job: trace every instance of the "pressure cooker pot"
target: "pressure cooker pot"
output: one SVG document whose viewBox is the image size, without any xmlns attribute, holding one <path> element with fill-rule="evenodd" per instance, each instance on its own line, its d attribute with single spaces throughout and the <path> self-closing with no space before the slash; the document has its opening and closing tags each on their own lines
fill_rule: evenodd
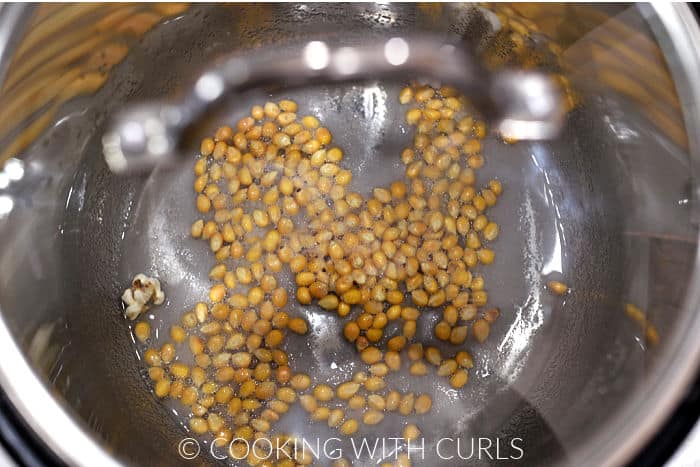
<svg viewBox="0 0 700 467">
<path fill-rule="evenodd" d="M 669 421 L 695 416 L 689 407 L 700 359 L 700 291 L 697 276 L 698 167 L 700 36 L 694 14 L 684 5 L 438 4 L 202 4 L 6 5 L 0 9 L 0 240 L 0 390 L 4 412 L 0 430 L 12 454 L 24 462 L 82 465 L 371 465 L 453 465 L 457 464 L 604 465 L 662 461 L 656 456 L 684 436 L 682 428 L 669 437 Z M 256 457 L 249 448 L 274 441 L 307 443 L 283 448 L 289 459 Z"/>
</svg>

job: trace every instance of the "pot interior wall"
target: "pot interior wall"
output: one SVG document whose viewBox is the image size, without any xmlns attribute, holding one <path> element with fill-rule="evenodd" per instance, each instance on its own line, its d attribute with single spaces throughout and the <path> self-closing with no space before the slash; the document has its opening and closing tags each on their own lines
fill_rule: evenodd
<svg viewBox="0 0 700 467">
<path fill-rule="evenodd" d="M 522 438 L 526 464 L 545 465 L 576 460 L 567 457 L 600 430 L 612 415 L 646 388 L 645 378 L 657 357 L 680 339 L 684 298 L 696 251 L 695 228 L 689 225 L 687 207 L 688 165 L 685 151 L 653 126 L 633 101 L 589 83 L 558 141 L 507 145 L 494 136 L 488 137 L 483 151 L 488 163 L 479 176 L 482 182 L 497 175 L 506 191 L 493 213 L 503 232 L 495 247 L 498 261 L 483 271 L 493 303 L 503 314 L 486 346 L 468 345 L 477 363 L 465 393 L 436 403 L 436 416 L 424 422 L 424 431 L 440 436 L 493 436 Z M 15 208 L 0 227 L 6 250 L 0 259 L 2 315 L 50 387 L 118 457 L 142 465 L 178 465 L 177 443 L 188 434 L 170 407 L 153 396 L 118 298 L 131 277 L 140 271 L 160 277 L 169 300 L 157 311 L 162 331 L 206 292 L 211 261 L 204 245 L 188 237 L 189 225 L 197 218 L 190 189 L 196 142 L 192 141 L 191 157 L 174 170 L 157 170 L 146 177 L 113 177 L 102 160 L 100 139 L 110 114 L 128 102 L 174 95 L 186 88 L 198 71 L 223 54 L 264 44 L 289 42 L 312 34 L 351 42 L 358 37 L 427 29 L 452 37 L 462 36 L 488 50 L 490 24 L 465 5 L 430 9 L 414 5 L 310 5 L 192 7 L 156 27 L 129 45 L 129 55 L 111 70 L 101 89 L 61 106 L 46 132 L 21 156 L 36 184 L 15 193 Z M 344 164 L 357 169 L 358 191 L 401 175 L 400 149 L 409 142 L 397 98 L 398 85 L 370 81 L 349 86 L 275 91 L 272 96 L 297 98 L 303 111 L 320 115 L 347 154 Z M 290 343 L 298 367 L 333 380 L 328 361 L 351 365 L 352 347 L 337 339 L 340 323 L 311 307 L 291 309 L 316 323 L 313 340 Z M 202 122 L 201 137 L 224 121 L 231 122 L 270 94 L 262 91 L 235 99 L 228 108 Z M 658 346 L 649 352 L 637 326 L 624 314 L 624 304 L 631 301 L 646 309 L 662 337 Z M 550 279 L 563 279 L 573 288 L 563 301 L 545 292 L 543 284 Z M 430 344 L 433 316 L 418 339 Z M 305 426 L 298 413 L 286 422 L 291 430 Z"/>
</svg>

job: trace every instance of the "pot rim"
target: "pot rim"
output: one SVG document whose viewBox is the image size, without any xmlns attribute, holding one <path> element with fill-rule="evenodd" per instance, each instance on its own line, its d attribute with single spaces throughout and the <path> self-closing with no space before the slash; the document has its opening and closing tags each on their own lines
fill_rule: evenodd
<svg viewBox="0 0 700 467">
<path fill-rule="evenodd" d="M 686 326 L 685 337 L 675 349 L 669 349 L 665 359 L 670 365 L 656 368 L 653 374 L 654 386 L 648 391 L 635 397 L 612 421 L 606 430 L 577 451 L 589 466 L 612 466 L 625 464 L 632 460 L 664 425 L 675 409 L 683 402 L 700 369 L 700 343 L 691 337 L 700 335 L 700 314 Z M 0 388 L 33 433 L 38 436 L 51 452 L 68 465 L 94 465 L 119 467 L 124 462 L 113 457 L 72 410 L 53 396 L 41 378 L 34 372 L 4 321 L 0 312 L 0 378 Z M 695 47 L 700 43 L 700 29 L 691 8 L 684 4 L 656 2 L 649 6 L 639 7 L 646 18 L 654 28 L 665 55 L 678 58 L 678 70 L 670 66 L 681 102 L 700 102 L 700 86 L 692 83 L 700 83 L 700 55 Z M 31 11 L 31 6 L 19 4 L 5 4 L 0 7 L 0 83 L 3 78 L 13 44 L 21 32 L 22 19 Z M 700 249 L 695 262 L 695 268 L 684 306 L 686 311 L 700 310 Z M 700 128 L 700 106 L 683 105 L 685 128 Z M 693 161 L 690 168 L 700 168 L 700 135 L 688 131 L 689 152 Z M 647 404 L 645 413 L 638 410 L 641 401 L 656 401 L 653 407 Z M 694 200 L 700 199 L 700 190 L 694 194 Z"/>
</svg>

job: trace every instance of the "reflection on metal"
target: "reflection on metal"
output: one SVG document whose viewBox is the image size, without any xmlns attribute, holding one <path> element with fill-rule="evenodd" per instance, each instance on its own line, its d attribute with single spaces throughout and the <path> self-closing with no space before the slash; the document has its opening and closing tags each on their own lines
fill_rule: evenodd
<svg viewBox="0 0 700 467">
<path fill-rule="evenodd" d="M 658 47 L 642 29 L 625 24 L 624 12 L 617 18 L 587 6 L 567 4 L 497 4 L 484 7 L 493 13 L 493 22 L 500 28 L 481 52 L 487 66 L 492 69 L 505 66 L 554 71 L 563 69 L 565 73 L 557 76 L 567 96 L 567 107 L 571 108 L 579 100 L 570 83 L 581 78 L 632 99 L 641 105 L 641 110 L 670 140 L 687 149 L 687 141 L 678 98 L 669 72 Z M 0 92 L 0 163 L 10 157 L 18 155 L 52 123 L 61 104 L 77 96 L 92 94 L 102 87 L 113 67 L 124 59 L 134 41 L 165 19 L 180 14 L 188 8 L 186 4 L 58 5 L 48 4 L 37 7 L 8 71 L 8 76 Z M 354 74 L 360 66 L 357 54 L 352 48 L 343 48 L 334 55 L 334 67 L 341 73 Z M 387 44 L 388 61 L 402 61 L 407 48 L 397 41 Z M 314 62 L 309 63 L 310 69 L 320 69 L 327 65 L 321 45 L 315 43 Z M 446 7 L 434 4 L 421 4 L 418 8 L 436 16 Z M 389 10 L 378 4 L 376 13 L 383 18 Z M 514 123 L 506 128 L 523 129 L 523 123 Z M 265 17 L 262 7 L 258 16 Z"/>
<path fill-rule="evenodd" d="M 625 306 L 625 312 L 629 318 L 635 322 L 640 328 L 643 334 L 643 339 L 646 344 L 652 346 L 657 346 L 659 339 L 658 331 L 648 318 L 646 313 L 633 304 L 627 303 Z"/>
<path fill-rule="evenodd" d="M 384 46 L 384 54 L 388 63 L 395 66 L 403 65 L 408 59 L 410 55 L 410 48 L 408 43 L 403 39 L 398 36 L 387 41 Z"/>
<path fill-rule="evenodd" d="M 7 160 L 4 167 L 4 171 L 10 181 L 17 181 L 21 180 L 24 175 L 24 162 L 21 160 L 16 158 L 12 158 Z"/>
<path fill-rule="evenodd" d="M 304 58 L 308 67 L 313 70 L 320 70 L 328 66 L 330 59 L 330 55 L 328 47 L 323 41 L 310 41 L 304 49 Z"/>
<path fill-rule="evenodd" d="M 353 46 L 334 47 L 321 41 L 313 41 L 279 53 L 279 47 L 261 48 L 251 54 L 235 56 L 209 69 L 197 80 L 193 90 L 179 101 L 145 103 L 129 107 L 119 113 L 103 138 L 105 160 L 113 172 L 119 173 L 149 170 L 158 165 L 172 165 L 180 154 L 181 136 L 196 125 L 199 120 L 222 104 L 225 96 L 284 81 L 287 87 L 364 80 L 381 80 L 405 82 L 407 76 L 428 76 L 443 84 L 454 86 L 464 94 L 486 118 L 492 121 L 498 131 L 508 137 L 523 140 L 550 139 L 556 137 L 563 123 L 565 112 L 561 92 L 555 81 L 546 72 L 506 70 L 491 72 L 483 68 L 472 52 L 462 45 L 445 46 L 444 41 L 433 36 L 404 36 L 388 38 L 382 46 L 375 39 Z"/>
<path fill-rule="evenodd" d="M 7 195 L 0 195 L 0 220 L 10 214 L 14 207 L 14 202 L 11 196 Z"/>
<path fill-rule="evenodd" d="M 11 213 L 15 206 L 15 201 L 9 191 L 13 184 L 22 180 L 25 175 L 25 162 L 16 158 L 10 158 L 0 170 L 0 220 L 6 217 Z"/>
<path fill-rule="evenodd" d="M 519 219 L 518 227 L 524 237 L 522 256 L 524 260 L 522 273 L 529 286 L 530 291 L 522 303 L 516 306 L 514 318 L 507 332 L 498 349 L 500 354 L 506 358 L 498 369 L 500 376 L 509 381 L 519 374 L 526 361 L 531 348 L 530 344 L 535 334 L 545 322 L 544 310 L 541 296 L 543 288 L 542 278 L 543 252 L 541 248 L 531 193 L 526 190 L 519 211 Z"/>
<path fill-rule="evenodd" d="M 513 44 L 513 56 L 509 59 L 519 61 L 526 67 L 542 62 L 543 58 L 530 45 L 537 37 L 544 37 L 549 41 L 547 48 L 565 71 L 566 78 L 561 78 L 569 90 L 572 105 L 578 98 L 571 90 L 569 81 L 597 86 L 604 92 L 611 92 L 625 96 L 635 102 L 640 110 L 659 131 L 680 147 L 687 149 L 688 145 L 680 104 L 672 78 L 661 50 L 651 37 L 647 28 L 633 19 L 638 15 L 635 6 L 629 6 L 613 17 L 603 11 L 583 5 L 569 4 L 532 4 L 516 3 L 495 5 L 491 7 L 507 30 L 508 38 Z"/>
<path fill-rule="evenodd" d="M 61 104 L 76 97 L 95 93 L 106 81 L 112 68 L 124 59 L 132 43 L 166 18 L 181 13 L 188 7 L 184 4 L 174 3 L 170 4 L 127 4 L 105 5 L 82 4 L 74 5 L 42 5 L 37 7 L 26 30 L 26 34 L 18 46 L 0 92 L 0 163 L 11 157 L 17 156 L 51 125 Z"/>
</svg>

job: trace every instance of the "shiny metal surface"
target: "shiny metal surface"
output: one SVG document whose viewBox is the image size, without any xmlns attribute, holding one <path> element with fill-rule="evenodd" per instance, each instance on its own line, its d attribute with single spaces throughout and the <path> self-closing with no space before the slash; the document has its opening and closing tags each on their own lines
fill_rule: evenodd
<svg viewBox="0 0 700 467">
<path fill-rule="evenodd" d="M 566 6 L 568 15 L 547 16 L 557 5 L 529 12 L 547 29 L 547 21 L 572 21 L 557 39 L 563 58 L 582 65 L 570 74 L 581 96 L 556 141 L 506 144 L 494 135 L 485 142 L 486 166 L 478 177 L 499 176 L 506 190 L 492 216 L 504 227 L 496 247 L 497 263 L 484 272 L 493 304 L 501 307 L 503 315 L 486 346 L 469 346 L 478 364 L 465 391 L 436 403 L 436 418 L 420 427 L 430 434 L 523 437 L 526 465 L 616 465 L 631 458 L 666 418 L 698 365 L 700 315 L 696 275 L 697 228 L 690 222 L 691 162 L 697 158 L 693 120 L 673 132 L 648 115 L 649 101 L 623 93 L 575 59 L 587 56 L 575 47 L 586 39 L 600 45 L 612 22 L 627 25 L 623 36 L 646 44 L 669 40 L 651 31 L 654 13 L 631 6 L 608 11 L 603 20 L 592 7 Z M 519 63 L 512 44 L 499 45 L 500 30 L 512 37 L 507 21 L 529 22 L 494 5 L 495 17 L 466 5 L 196 5 L 165 20 L 130 46 L 129 52 L 95 93 L 63 104 L 39 139 L 12 156 L 22 161 L 22 175 L 11 165 L 2 167 L 0 197 L 0 237 L 4 245 L 0 260 L 0 382 L 31 426 L 70 464 L 192 465 L 178 457 L 177 443 L 189 434 L 169 407 L 153 397 L 117 297 L 135 271 L 160 277 L 168 300 L 155 314 L 151 324 L 161 332 L 206 289 L 209 264 L 204 247 L 187 236 L 193 216 L 191 160 L 179 159 L 175 168 L 127 178 L 112 175 L 102 157 L 101 139 L 110 117 L 126 104 L 183 96 L 203 69 L 234 51 L 249 51 L 265 44 L 293 44 L 301 38 L 319 40 L 340 29 L 348 43 L 424 31 L 477 40 L 477 55 L 488 63 L 496 57 Z M 251 104 L 270 97 L 291 97 L 326 122 L 354 171 L 358 190 L 395 178 L 399 166 L 398 155 L 408 137 L 394 86 L 378 80 L 365 83 L 251 91 L 210 113 L 184 145 L 186 154 L 196 155 L 197 139 L 246 112 Z M 290 310 L 307 316 L 313 327 L 312 339 L 296 341 L 290 351 L 295 362 L 332 381 L 351 370 L 354 354 L 338 337 L 339 322 L 311 307 Z M 628 301 L 645 309 L 661 335 L 658 347 L 648 348 L 637 326 L 622 311 Z M 670 66 L 682 96 L 682 82 L 692 83 L 691 63 L 660 60 L 649 74 L 668 78 Z M 544 293 L 542 285 L 552 277 L 569 282 L 573 289 L 563 302 Z M 317 430 L 292 415 L 285 421 L 291 429 Z M 675 107 L 669 98 L 669 115 L 681 122 L 688 106 Z M 665 19 L 687 19 L 688 10 L 665 11 Z M 546 38 L 533 31 L 530 46 L 547 45 Z M 430 323 L 425 323 L 419 339 L 430 342 Z M 673 37 L 672 44 L 689 46 L 689 38 Z M 694 22 L 679 24 L 697 34 Z M 673 97 L 677 87 L 663 89 Z M 587 79 L 575 81 L 576 70 Z"/>
<path fill-rule="evenodd" d="M 416 76 L 453 86 L 460 90 L 501 134 L 520 140 L 550 139 L 556 137 L 561 128 L 565 112 L 560 90 L 551 78 L 542 73 L 518 71 L 488 72 L 461 44 L 450 44 L 429 36 L 397 37 L 350 46 L 343 44 L 336 45 L 317 40 L 295 47 L 286 47 L 280 53 L 279 46 L 258 50 L 248 56 L 237 55 L 206 71 L 196 81 L 192 90 L 178 102 L 141 104 L 121 112 L 103 138 L 105 159 L 112 172 L 119 173 L 152 170 L 156 165 L 172 163 L 172 158 L 184 155 L 179 149 L 183 134 L 216 105 L 247 90 L 273 85 L 294 86 L 374 80 L 386 82 L 405 81 L 405 76 Z"/>
</svg>

